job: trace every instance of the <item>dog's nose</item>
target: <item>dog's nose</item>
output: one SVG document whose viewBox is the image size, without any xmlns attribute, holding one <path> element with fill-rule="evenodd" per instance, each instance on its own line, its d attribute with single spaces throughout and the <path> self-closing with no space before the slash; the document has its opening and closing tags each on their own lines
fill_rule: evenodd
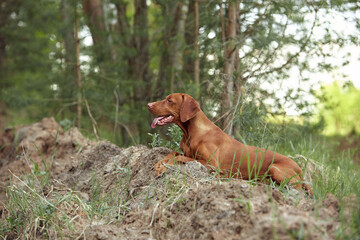
<svg viewBox="0 0 360 240">
<path fill-rule="evenodd" d="M 148 103 L 147 105 L 149 110 L 150 109 L 153 107 L 153 103 Z"/>
</svg>

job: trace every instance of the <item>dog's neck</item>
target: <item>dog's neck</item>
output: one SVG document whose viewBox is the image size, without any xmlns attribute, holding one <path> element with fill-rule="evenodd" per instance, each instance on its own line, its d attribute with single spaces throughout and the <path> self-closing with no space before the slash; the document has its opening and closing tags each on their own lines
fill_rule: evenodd
<svg viewBox="0 0 360 240">
<path fill-rule="evenodd" d="M 210 130 L 216 125 L 209 120 L 204 113 L 200 110 L 193 118 L 189 120 L 184 123 L 180 122 L 177 122 L 177 124 L 182 130 L 184 134 L 184 136 L 187 140 L 190 137 L 189 132 L 195 132 L 199 134 L 205 133 Z"/>
</svg>

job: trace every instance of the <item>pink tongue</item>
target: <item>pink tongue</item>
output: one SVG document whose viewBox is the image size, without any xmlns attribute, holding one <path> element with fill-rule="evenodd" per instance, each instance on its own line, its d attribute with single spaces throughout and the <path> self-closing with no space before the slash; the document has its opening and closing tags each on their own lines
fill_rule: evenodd
<svg viewBox="0 0 360 240">
<path fill-rule="evenodd" d="M 164 117 L 158 117 L 154 119 L 151 125 L 152 128 L 155 128 L 158 121 Z"/>
</svg>

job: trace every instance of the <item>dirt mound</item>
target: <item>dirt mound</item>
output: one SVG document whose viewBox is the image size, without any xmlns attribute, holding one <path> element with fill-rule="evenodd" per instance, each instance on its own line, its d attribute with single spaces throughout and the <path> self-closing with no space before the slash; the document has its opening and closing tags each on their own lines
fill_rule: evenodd
<svg viewBox="0 0 360 240">
<path fill-rule="evenodd" d="M 94 183 L 98 181 L 101 191 L 110 192 L 117 188 L 121 191 L 122 189 L 126 188 L 126 191 L 121 193 L 124 199 L 132 199 L 127 203 L 131 209 L 135 209 L 137 205 L 142 204 L 140 195 L 143 193 L 144 188 L 147 188 L 152 181 L 153 187 L 159 181 L 155 179 L 155 173 L 153 170 L 153 165 L 165 156 L 170 153 L 170 149 L 160 148 L 149 149 L 142 145 L 122 149 L 111 143 L 107 142 L 99 142 L 93 147 L 85 151 L 79 156 L 77 164 L 68 169 L 67 174 L 63 174 L 60 178 L 66 185 L 74 189 L 81 191 L 87 200 L 92 198 Z M 147 195 L 152 194 L 147 191 Z"/>
<path fill-rule="evenodd" d="M 310 201 L 303 199 L 297 204 L 290 198 L 285 200 L 279 191 L 263 186 L 252 186 L 242 181 L 211 183 L 192 187 L 170 204 L 163 203 L 153 206 L 147 210 L 132 212 L 126 215 L 121 224 L 128 229 L 136 229 L 136 235 L 133 230 L 124 231 L 134 238 L 149 237 L 153 239 L 271 239 L 273 235 L 278 239 L 303 239 L 326 239 L 333 239 L 335 231 L 340 224 L 336 221 L 339 213 L 332 211 L 332 205 L 327 205 L 321 210 L 320 219 L 316 218 L 312 212 L 314 207 Z M 329 198 L 334 197 L 329 194 Z"/>
<path fill-rule="evenodd" d="M 45 118 L 40 122 L 27 126 L 15 128 L 7 128 L 2 135 L 0 142 L 0 210 L 5 202 L 5 189 L 9 182 L 12 175 L 21 176 L 27 173 L 36 166 L 41 172 L 45 167 L 51 168 L 52 174 L 57 174 L 61 172 L 66 168 L 70 167 L 76 159 L 76 155 L 81 151 L 89 147 L 92 143 L 89 139 L 85 138 L 75 127 L 66 132 L 63 132 L 61 126 L 52 118 Z"/>
<path fill-rule="evenodd" d="M 277 189 L 273 189 L 264 185 L 253 185 L 241 180 L 219 181 L 213 178 L 209 173 L 205 172 L 201 164 L 193 162 L 172 169 L 161 178 L 156 178 L 152 166 L 171 151 L 165 148 L 157 148 L 149 149 L 144 146 L 138 146 L 122 149 L 108 142 L 100 142 L 95 147 L 83 152 L 80 157 L 79 166 L 69 170 L 73 174 L 67 174 L 68 179 L 62 179 L 69 186 L 84 193 L 87 199 L 92 198 L 94 180 L 92 176 L 98 176 L 101 189 L 108 193 L 115 190 L 127 189 L 126 193 L 122 193 L 126 203 L 126 210 L 120 223 L 108 225 L 104 228 L 97 226 L 90 226 L 84 233 L 87 239 L 107 239 L 103 236 L 115 239 L 119 237 L 134 239 L 148 238 L 153 239 L 257 239 L 261 238 L 266 239 L 270 236 L 275 236 L 279 239 L 286 239 L 297 238 L 301 235 L 309 239 L 315 239 L 334 238 L 334 234 L 339 224 L 337 220 L 338 214 L 337 200 L 333 195 L 329 195 L 318 207 L 321 220 L 317 219 L 314 213 L 315 203 L 294 189 L 286 197 Z M 176 192 L 175 196 L 168 195 L 169 191 Z M 128 179 L 119 184 L 119 179 Z"/>
<path fill-rule="evenodd" d="M 68 215 L 69 221 L 73 224 L 71 228 L 63 230 L 62 235 L 71 238 L 96 239 L 271 239 L 334 239 L 336 230 L 339 225 L 339 213 L 338 200 L 332 195 L 328 195 L 324 201 L 318 202 L 293 189 L 285 193 L 266 185 L 238 180 L 222 180 L 214 178 L 202 165 L 196 162 L 190 162 L 184 165 L 169 168 L 163 176 L 157 178 L 153 169 L 155 163 L 172 151 L 162 147 L 150 149 L 140 145 L 122 149 L 111 143 L 103 141 L 95 143 L 85 138 L 74 128 L 64 133 L 61 128 L 51 117 L 39 123 L 13 130 L 6 130 L 0 142 L 0 176 L 3 183 L 1 193 L 4 199 L 4 188 L 8 183 L 11 174 L 8 170 L 17 175 L 27 173 L 37 164 L 43 168 L 53 161 L 52 172 L 52 190 L 44 197 L 54 203 L 57 195 L 63 194 L 62 200 L 57 203 L 55 212 Z M 58 238 L 55 228 L 51 228 L 46 234 L 50 238 Z M 30 235 L 40 237 L 40 229 L 32 226 L 36 234 Z"/>
</svg>

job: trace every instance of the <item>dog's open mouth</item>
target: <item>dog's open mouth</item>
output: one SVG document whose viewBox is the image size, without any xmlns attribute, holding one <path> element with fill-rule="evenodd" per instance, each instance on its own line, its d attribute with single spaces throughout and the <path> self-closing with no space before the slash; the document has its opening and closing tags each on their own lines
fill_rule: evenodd
<svg viewBox="0 0 360 240">
<path fill-rule="evenodd" d="M 173 122 L 174 118 L 174 116 L 170 115 L 166 115 L 168 116 L 161 116 L 154 119 L 151 125 L 152 128 L 155 128 L 158 124 L 158 126 L 162 126 Z"/>
</svg>

